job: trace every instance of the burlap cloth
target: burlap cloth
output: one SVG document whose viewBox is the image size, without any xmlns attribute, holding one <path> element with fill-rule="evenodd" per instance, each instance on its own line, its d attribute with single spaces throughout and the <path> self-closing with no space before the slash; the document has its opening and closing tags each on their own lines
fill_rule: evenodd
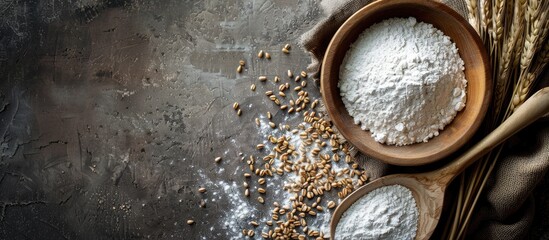
<svg viewBox="0 0 549 240">
<path fill-rule="evenodd" d="M 537 184 L 542 180 L 549 167 L 549 126 L 547 116 L 507 141 L 505 149 L 479 201 L 465 239 L 526 239 L 534 218 L 535 210 L 534 200 L 532 193 Z M 370 0 L 325 0 L 320 3 L 325 15 L 316 26 L 302 36 L 301 45 L 311 54 L 312 62 L 308 69 L 318 80 L 320 65 L 329 42 L 341 24 L 356 11 L 368 4 Z M 371 179 L 395 172 L 406 171 L 405 169 L 387 165 L 359 153 L 357 157 L 359 161 L 369 172 Z M 467 15 L 467 10 L 465 2 L 461 0 L 441 0 L 463 16 Z M 548 86 L 547 79 L 539 85 Z M 441 238 L 434 235 L 433 239 Z"/>
</svg>

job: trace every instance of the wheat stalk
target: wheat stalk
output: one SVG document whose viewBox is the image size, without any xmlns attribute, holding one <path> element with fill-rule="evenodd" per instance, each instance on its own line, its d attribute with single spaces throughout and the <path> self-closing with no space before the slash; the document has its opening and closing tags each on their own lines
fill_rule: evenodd
<svg viewBox="0 0 549 240">
<path fill-rule="evenodd" d="M 516 49 L 519 49 L 519 55 L 522 48 L 516 47 L 519 42 L 520 44 L 520 36 L 523 35 L 524 23 L 524 15 L 526 11 L 526 0 L 520 0 L 515 2 L 515 3 L 510 30 L 506 36 L 502 48 L 498 69 L 496 79 L 497 79 L 494 97 L 494 121 L 497 121 L 503 105 L 503 101 L 510 86 L 509 79 L 511 72 L 511 62 L 515 59 L 517 54 Z"/>
<path fill-rule="evenodd" d="M 493 11 L 492 10 L 493 16 L 492 22 L 493 28 L 493 33 L 492 31 L 494 44 L 495 45 L 499 44 L 503 34 L 503 19 L 505 8 L 505 1 L 503 0 L 495 0 L 492 7 Z M 472 0 L 470 1 L 474 1 L 476 0 Z"/>
<path fill-rule="evenodd" d="M 535 52 L 539 47 L 538 39 L 540 39 L 540 34 L 545 31 L 541 28 L 546 26 L 545 20 L 547 16 L 547 12 L 541 11 L 542 9 L 546 10 L 547 2 L 546 0 L 543 5 L 539 5 L 541 0 L 529 0 L 527 5 L 526 18 L 527 25 L 526 30 L 526 34 L 525 38 L 524 47 L 520 60 L 521 74 L 526 72 L 528 67 L 530 66 L 530 63 Z"/>
<path fill-rule="evenodd" d="M 521 105 L 526 99 L 527 94 L 528 94 L 533 82 L 536 76 L 532 73 L 525 73 L 516 86 L 514 90 L 513 95 L 511 102 L 510 108 L 510 112 L 512 112 Z"/>
<path fill-rule="evenodd" d="M 537 76 L 535 73 L 530 72 L 530 68 L 532 64 L 532 59 L 537 50 L 543 46 L 540 44 L 544 43 L 547 36 L 547 31 L 546 29 L 549 24 L 547 21 L 547 11 L 549 8 L 547 2 L 542 6 L 537 0 L 530 0 L 528 3 L 528 7 L 526 15 L 527 17 L 526 21 L 530 23 L 526 29 L 526 33 L 523 52 L 520 61 L 520 73 L 519 80 L 513 92 L 513 96 L 509 110 L 512 112 L 525 101 L 527 94 L 530 92 L 532 84 Z"/>
<path fill-rule="evenodd" d="M 524 25 L 526 25 L 526 19 L 525 15 L 527 7 L 527 0 L 519 0 L 518 2 L 519 4 L 518 9 L 521 9 L 518 12 L 517 16 L 513 17 L 513 21 L 520 21 L 522 22 L 522 26 L 520 28 L 520 34 L 516 35 L 518 36 L 516 40 L 517 42 L 517 46 L 522 46 L 524 41 L 524 33 L 523 35 L 524 29 Z M 520 56 L 521 56 L 523 48 L 519 47 L 515 47 L 515 56 Z M 513 67 L 513 68 L 517 68 L 515 67 L 518 66 L 520 58 L 516 57 L 514 58 Z"/>
<path fill-rule="evenodd" d="M 549 40 L 547 37 L 547 32 L 549 32 L 549 31 L 546 31 L 545 36 L 546 36 L 545 41 L 545 42 L 541 48 L 540 46 L 540 50 L 536 58 L 535 57 L 536 61 L 534 65 L 533 64 L 535 71 L 534 69 L 534 74 L 538 76 L 542 73 L 546 66 L 549 62 Z M 549 29 L 549 20 L 545 28 L 545 29 Z"/>
<path fill-rule="evenodd" d="M 465 183 L 465 176 L 462 174 L 460 178 L 460 181 L 458 194 L 458 198 L 456 202 L 454 202 L 455 206 L 456 212 L 454 212 L 453 221 L 456 223 L 460 221 L 461 212 L 459 211 L 463 209 L 463 195 Z M 451 228 L 449 224 L 447 224 L 444 234 L 448 239 L 452 239 L 456 237 L 458 225 L 457 224 L 453 224 L 452 223 Z"/>
<path fill-rule="evenodd" d="M 491 24 L 491 7 L 490 9 L 491 4 L 491 0 L 480 0 L 480 6 L 481 4 L 480 13 L 480 28 L 481 38 L 486 42 L 491 42 L 486 39 L 489 35 L 487 34 L 490 30 Z"/>
<path fill-rule="evenodd" d="M 539 29 L 541 25 L 539 20 L 534 20 L 532 24 L 528 26 L 526 30 L 527 34 L 525 37 L 524 45 L 524 49 L 523 49 L 520 61 L 521 74 L 526 72 L 526 71 L 529 66 L 536 49 L 536 45 L 538 41 L 539 37 Z"/>
<path fill-rule="evenodd" d="M 546 29 L 549 25 L 547 19 L 547 12 L 543 12 L 539 19 L 533 20 L 532 29 L 531 34 L 537 34 L 534 36 L 526 36 L 525 43 L 525 51 L 521 57 L 521 74 L 513 92 L 513 96 L 509 110 L 511 113 L 524 102 L 533 85 L 534 81 L 541 72 L 542 68 L 538 69 L 534 68 L 534 72 L 529 72 L 532 65 L 532 58 L 538 49 L 542 47 L 542 55 L 546 47 L 542 46 L 538 44 L 540 38 L 544 40 L 547 36 L 547 30 L 540 30 L 542 26 Z M 543 68 L 544 67 L 546 63 L 541 62 Z M 543 55 L 543 57 L 542 61 L 545 60 Z"/>
<path fill-rule="evenodd" d="M 466 1 L 468 12 L 468 19 L 470 23 L 475 29 L 477 32 L 478 33 L 480 34 L 479 23 L 479 13 L 477 0 L 468 0 Z"/>
<path fill-rule="evenodd" d="M 546 16 L 544 16 L 545 20 L 545 26 L 541 28 L 543 29 L 540 39 L 540 43 L 539 49 L 535 58 L 535 62 L 531 63 L 531 67 L 533 70 L 534 75 L 539 76 L 543 71 L 549 62 L 549 11 L 549 3 L 545 11 Z"/>
<path fill-rule="evenodd" d="M 482 38 L 486 46 L 490 46 L 491 60 L 493 64 L 495 87 L 495 96 L 493 108 L 497 111 L 506 110 L 503 114 L 494 114 L 493 119 L 494 126 L 486 125 L 488 131 L 512 114 L 512 110 L 524 102 L 532 89 L 535 81 L 549 63 L 549 41 L 548 37 L 549 27 L 549 0 L 515 0 L 511 1 L 493 0 L 489 3 L 485 0 L 468 0 L 469 16 L 475 16 L 476 12 L 474 7 L 480 5 L 480 31 L 488 36 Z M 460 182 L 459 195 L 456 206 L 460 208 L 453 211 L 452 219 L 444 232 L 447 239 L 463 239 L 473 212 L 488 179 L 495 167 L 497 161 L 503 148 L 499 147 L 491 152 L 477 164 L 473 168 L 469 168 L 467 172 L 468 182 Z M 474 18 L 471 24 L 479 24 Z M 507 96 L 511 96 L 509 102 L 505 102 Z M 490 21 L 485 20 L 490 15 Z M 479 4 L 472 3 L 474 1 Z"/>
<path fill-rule="evenodd" d="M 490 43 L 484 45 L 490 45 L 491 60 L 493 68 L 493 75 L 496 80 L 501 74 L 501 69 L 505 69 L 502 65 L 500 60 L 504 43 L 502 39 L 505 31 L 504 16 L 507 14 L 505 0 L 493 0 L 490 5 L 491 11 L 486 10 L 483 12 L 491 12 L 491 24 L 492 26 L 488 33 L 491 37 L 482 39 L 485 41 L 490 41 Z M 457 222 L 455 220 L 448 239 L 454 239 L 460 235 L 458 232 L 464 224 L 463 224 L 466 217 L 467 210 L 473 208 L 474 201 L 471 201 L 478 184 L 480 182 L 481 176 L 486 166 L 487 165 L 483 162 L 474 165 L 471 182 L 469 182 L 465 188 L 460 186 L 460 195 L 464 190 L 466 193 L 463 199 L 462 209 L 456 211 L 459 216 Z M 496 84 L 502 81 L 495 81 L 497 90 L 495 90 L 501 94 L 496 93 L 495 95 L 503 96 L 502 92 L 506 89 L 504 84 Z M 510 54 L 507 58 L 507 62 L 510 62 Z M 497 112 L 501 111 L 496 106 Z M 498 114 L 494 114 L 496 117 Z M 508 64 L 503 64 L 504 66 Z"/>
<path fill-rule="evenodd" d="M 505 11 L 505 0 L 493 0 L 491 6 L 492 20 L 491 18 L 492 28 L 490 32 L 491 38 L 490 37 L 492 47 L 490 48 L 492 67 L 493 65 L 493 70 L 492 77 L 497 78 L 501 74 L 502 68 L 500 61 L 501 57 L 501 51 L 504 44 L 502 40 L 503 35 L 504 31 L 503 18 Z M 498 87 L 498 81 L 495 81 L 496 97 L 503 89 L 503 85 L 499 84 Z M 499 112 L 499 109 L 495 109 L 495 113 Z M 494 101 L 501 101 L 498 99 L 494 99 Z M 477 1 L 475 0 L 469 0 L 472 1 Z M 487 40 L 486 38 L 482 40 Z"/>
<path fill-rule="evenodd" d="M 544 39 L 544 42 L 541 44 L 540 49 L 537 56 L 535 57 L 535 61 L 532 65 L 534 71 L 533 71 L 536 76 L 540 76 L 538 75 L 541 74 L 545 67 L 549 62 L 549 15 L 547 16 L 546 17 L 545 26 L 542 28 L 541 39 Z M 549 10 L 549 6 L 546 6 L 547 10 Z"/>
</svg>

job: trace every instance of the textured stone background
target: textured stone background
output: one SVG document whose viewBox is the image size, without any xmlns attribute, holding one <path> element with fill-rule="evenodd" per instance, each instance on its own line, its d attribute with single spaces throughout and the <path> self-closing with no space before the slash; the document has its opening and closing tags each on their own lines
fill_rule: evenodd
<svg viewBox="0 0 549 240">
<path fill-rule="evenodd" d="M 0 239 L 226 239 L 231 233 L 221 220 L 231 205 L 230 199 L 222 198 L 203 209 L 197 206 L 201 199 L 210 199 L 216 190 L 215 183 L 206 195 L 199 195 L 196 190 L 206 178 L 213 183 L 218 180 L 233 181 L 240 165 L 238 153 L 253 151 L 254 143 L 262 137 L 251 122 L 262 112 L 271 110 L 278 121 L 284 117 L 262 95 L 262 85 L 255 94 L 247 89 L 259 74 L 283 74 L 286 69 L 303 70 L 309 62 L 307 55 L 296 48 L 289 57 L 281 55 L 280 48 L 285 42 L 296 44 L 299 36 L 313 25 L 320 15 L 319 0 L 206 0 L 200 1 L 182 0 L 49 0 L 0 0 Z M 267 64 L 253 58 L 260 48 L 272 52 L 273 60 Z M 234 70 L 239 59 L 246 59 L 248 63 L 245 74 L 237 76 Z M 243 106 L 244 114 L 238 119 L 230 106 L 236 100 Z M 542 215 L 536 229 L 548 229 L 547 217 Z M 213 162 L 215 156 L 224 156 L 222 171 Z M 533 238 L 549 237 L 543 230 L 533 231 Z M 192 217 L 199 223 L 191 228 L 183 222 Z M 538 199 L 548 202 L 544 194 L 538 194 Z M 319 90 L 310 90 L 317 98 Z"/>
</svg>

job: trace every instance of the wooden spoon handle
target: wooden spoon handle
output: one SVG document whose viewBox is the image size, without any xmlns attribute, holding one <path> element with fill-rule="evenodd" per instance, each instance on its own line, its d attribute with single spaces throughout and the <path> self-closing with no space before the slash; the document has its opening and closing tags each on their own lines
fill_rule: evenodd
<svg viewBox="0 0 549 240">
<path fill-rule="evenodd" d="M 549 87 L 545 87 L 537 92 L 515 110 L 513 114 L 498 127 L 483 139 L 465 153 L 441 170 L 438 177 L 443 177 L 449 182 L 457 175 L 474 162 L 511 136 L 541 117 L 549 113 Z"/>
</svg>

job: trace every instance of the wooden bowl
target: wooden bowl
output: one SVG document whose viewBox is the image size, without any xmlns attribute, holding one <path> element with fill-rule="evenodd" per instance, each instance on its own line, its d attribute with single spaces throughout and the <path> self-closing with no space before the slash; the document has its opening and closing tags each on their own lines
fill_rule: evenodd
<svg viewBox="0 0 549 240">
<path fill-rule="evenodd" d="M 322 64 L 321 75 L 321 91 L 326 109 L 334 124 L 345 138 L 362 152 L 392 165 L 411 166 L 424 165 L 446 157 L 460 148 L 471 138 L 480 125 L 487 111 L 491 96 L 492 85 L 490 75 L 489 59 L 481 40 L 475 31 L 466 20 L 448 6 L 434 1 L 416 0 L 393 0 L 389 1 L 378 1 L 371 3 L 354 14 L 341 26 L 332 39 L 328 47 Z M 354 124 L 353 118 L 348 113 L 342 101 L 338 86 L 340 66 L 350 46 L 364 30 L 373 24 L 393 17 L 414 17 L 419 21 L 431 24 L 450 37 L 457 47 L 460 55 L 464 62 L 464 72 L 468 83 L 467 87 L 466 106 L 437 136 L 424 143 L 420 143 L 404 146 L 387 145 L 376 142 L 371 136 L 371 132 L 362 130 L 359 125 Z"/>
</svg>

